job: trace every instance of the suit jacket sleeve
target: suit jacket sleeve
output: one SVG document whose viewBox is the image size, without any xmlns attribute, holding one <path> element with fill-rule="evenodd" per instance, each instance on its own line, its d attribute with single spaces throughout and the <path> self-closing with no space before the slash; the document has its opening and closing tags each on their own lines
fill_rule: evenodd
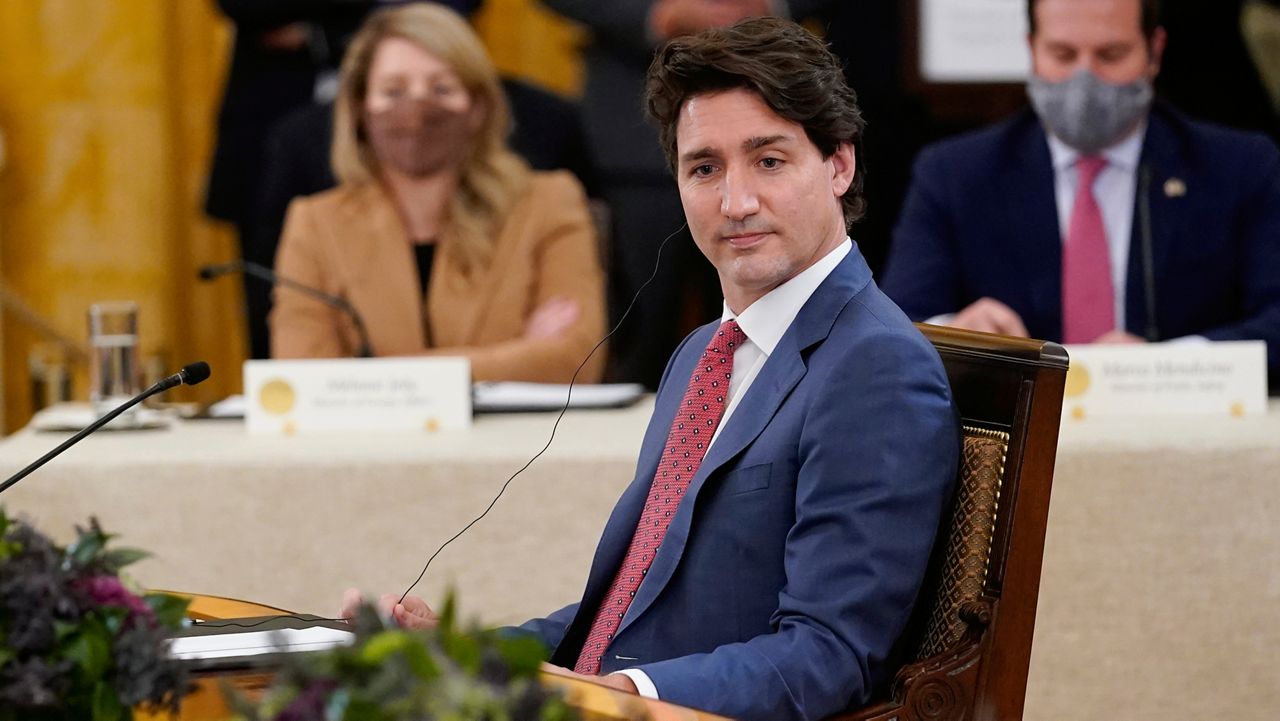
<svg viewBox="0 0 1280 721">
<path fill-rule="evenodd" d="M 545 617 L 533 619 L 515 628 L 515 631 L 530 634 L 540 639 L 548 649 L 554 649 L 561 641 L 568 627 L 576 615 L 578 607 L 577 602 L 560 609 Z"/>
<path fill-rule="evenodd" d="M 273 306 L 269 316 L 272 354 L 273 358 L 327 358 L 352 356 L 354 350 L 345 346 L 342 338 L 346 336 L 340 329 L 349 322 L 339 311 L 295 290 L 277 286 L 273 291 Z M 328 269 L 332 265 L 323 258 L 313 211 L 306 198 L 297 198 L 289 205 L 274 268 L 281 276 L 328 293 L 335 293 Z"/>
<path fill-rule="evenodd" d="M 936 151 L 925 150 L 915 164 L 912 182 L 894 233 L 890 254 L 881 284 L 882 288 L 913 321 L 923 321 L 935 316 L 960 310 L 960 298 L 957 238 L 946 180 L 949 176 L 946 164 Z"/>
<path fill-rule="evenodd" d="M 1242 169 L 1238 176 L 1258 178 L 1248 190 L 1247 201 L 1243 204 L 1237 232 L 1241 234 L 1239 247 L 1242 254 L 1240 279 L 1244 317 L 1239 321 L 1206 331 L 1202 335 L 1212 340 L 1264 339 L 1268 345 L 1268 365 L 1274 369 L 1280 369 L 1280 151 L 1264 136 L 1259 135 L 1254 137 L 1256 145 L 1246 157 L 1258 163 L 1258 171 L 1252 172 Z"/>
<path fill-rule="evenodd" d="M 585 361 L 577 382 L 598 383 L 603 374 L 605 348 L 600 348 L 588 359 L 588 355 L 605 334 L 604 276 L 599 260 L 596 234 L 581 186 L 567 173 L 557 173 L 543 196 L 534 199 L 529 217 L 508 219 L 507 223 L 535 223 L 539 224 L 538 237 L 530 261 L 537 267 L 538 281 L 530 312 L 552 297 L 566 297 L 577 302 L 580 312 L 578 319 L 563 335 L 554 338 L 530 339 L 522 337 L 490 345 L 433 349 L 428 354 L 465 355 L 470 358 L 474 380 L 508 380 L 567 383 Z"/>
<path fill-rule="evenodd" d="M 773 632 L 711 651 L 639 666 L 653 681 L 661 698 L 736 718 L 821 719 L 866 699 L 890 671 L 886 661 L 909 616 L 932 546 L 941 510 L 953 486 L 959 439 L 947 381 L 931 348 L 903 333 L 889 333 L 853 344 L 820 380 L 823 400 L 812 402 L 801 438 L 793 527 L 787 535 L 785 551 L 786 582 L 771 622 Z"/>
<path fill-rule="evenodd" d="M 649 18 L 654 0 L 612 0 L 608 3 L 597 0 L 543 0 L 544 4 L 563 16 L 587 26 L 597 37 L 597 42 L 625 46 L 632 50 L 647 54 L 653 52 L 654 42 L 649 27 Z"/>
</svg>

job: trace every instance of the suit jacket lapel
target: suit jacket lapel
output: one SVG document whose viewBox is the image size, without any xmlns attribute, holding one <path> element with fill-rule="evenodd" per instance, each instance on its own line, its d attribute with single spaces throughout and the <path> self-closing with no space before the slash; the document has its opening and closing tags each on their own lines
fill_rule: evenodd
<svg viewBox="0 0 1280 721">
<path fill-rule="evenodd" d="M 664 386 L 657 397 L 654 410 L 638 458 L 635 478 L 622 495 L 608 520 L 593 558 L 586 585 L 577 613 L 560 645 L 553 654 L 553 662 L 573 666 L 582 643 L 604 597 L 622 562 L 636 529 L 674 417 L 693 371 L 717 324 L 710 324 L 693 333 L 677 351 Z"/>
<path fill-rule="evenodd" d="M 1013 233 L 1013 242 L 1021 268 L 1022 285 L 1034 309 L 1034 318 L 1043 319 L 1041 324 L 1026 318 L 1028 326 L 1047 324 L 1044 332 L 1052 338 L 1061 338 L 1061 234 L 1055 195 L 1055 178 L 1052 162 L 1044 132 L 1034 114 L 1028 112 L 1029 118 L 1013 146 L 1012 174 L 1008 186 L 1007 222 Z"/>
<path fill-rule="evenodd" d="M 405 231 L 392 203 L 379 186 L 372 181 L 356 189 L 346 204 L 337 228 L 339 246 L 346 251 L 347 266 L 350 270 L 350 302 L 357 307 L 369 329 L 375 352 L 387 342 L 379 343 L 379 339 L 393 338 L 396 347 L 420 348 L 424 345 L 422 325 L 423 304 L 416 273 L 416 261 L 409 247 Z M 405 339 L 405 332 L 411 329 L 416 335 L 411 339 Z"/>
<path fill-rule="evenodd" d="M 1152 278 L 1155 288 L 1166 287 L 1163 282 L 1168 261 L 1178 236 L 1187 188 L 1188 173 L 1173 126 L 1158 108 L 1150 114 L 1139 167 L 1139 182 L 1136 194 L 1127 275 L 1126 306 L 1126 326 L 1131 334 L 1144 335 L 1148 322 L 1146 295 L 1147 288 L 1144 262 L 1143 191 L 1150 210 L 1150 239 L 1152 261 Z"/>
<path fill-rule="evenodd" d="M 649 607 L 666 586 L 678 566 L 688 539 L 698 496 L 710 476 L 731 460 L 756 439 L 807 371 L 804 352 L 828 336 L 838 314 L 854 295 L 870 282 L 871 273 L 856 246 L 807 301 L 768 359 L 710 448 L 675 514 L 645 579 L 632 602 L 618 631 L 619 636 Z M 653 458 L 647 460 L 645 471 L 653 474 L 662 448 L 660 444 Z M 686 372 L 677 377 L 687 380 L 698 358 L 693 356 Z M 704 347 L 714 326 L 709 327 L 698 348 Z M 640 508 L 635 508 L 635 519 L 639 518 Z M 683 391 L 674 399 L 677 406 Z M 674 404 L 669 413 L 674 417 Z"/>
</svg>

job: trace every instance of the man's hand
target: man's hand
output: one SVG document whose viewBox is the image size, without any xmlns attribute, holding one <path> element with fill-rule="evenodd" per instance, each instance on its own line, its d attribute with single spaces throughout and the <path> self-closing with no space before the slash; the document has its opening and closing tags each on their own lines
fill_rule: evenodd
<svg viewBox="0 0 1280 721">
<path fill-rule="evenodd" d="M 384 594 L 376 604 L 378 610 L 383 617 L 392 620 L 403 629 L 414 630 L 434 628 L 439 623 L 439 618 L 421 598 L 414 596 L 406 596 L 402 603 L 399 596 L 394 594 Z M 349 588 L 344 593 L 340 617 L 351 620 L 364 600 L 363 596 L 357 588 Z"/>
<path fill-rule="evenodd" d="M 1027 338 L 1029 334 L 1020 316 L 1008 306 L 990 297 L 984 297 L 971 304 L 959 312 L 949 324 L 950 326 L 963 329 Z"/>
<path fill-rule="evenodd" d="M 772 3 L 768 0 L 657 0 L 651 11 L 650 24 L 656 36 L 664 40 L 677 36 L 696 33 L 709 28 L 729 26 L 746 17 L 773 15 Z"/>
<path fill-rule="evenodd" d="M 1092 343 L 1099 344 L 1143 344 L 1147 342 L 1144 338 L 1119 330 L 1111 330 L 1098 338 Z"/>
</svg>

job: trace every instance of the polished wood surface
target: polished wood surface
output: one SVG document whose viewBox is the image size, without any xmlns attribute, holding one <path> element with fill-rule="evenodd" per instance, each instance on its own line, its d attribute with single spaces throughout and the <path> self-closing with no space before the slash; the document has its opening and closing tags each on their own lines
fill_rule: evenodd
<svg viewBox="0 0 1280 721">
<path fill-rule="evenodd" d="M 1058 344 L 922 325 L 921 329 L 941 354 L 964 425 L 1009 433 L 1009 446 L 988 571 L 982 601 L 958 610 L 971 632 L 961 644 L 940 655 L 904 666 L 897 674 L 888 697 L 843 718 L 909 721 L 916 719 L 951 719 L 1004 720 L 1021 718 L 1024 705 L 1064 387 L 1068 357 Z M 938 586 L 927 581 L 905 638 L 919 638 Z M 928 577 L 935 580 L 941 574 L 934 568 Z"/>
<path fill-rule="evenodd" d="M 259 603 L 212 595 L 198 594 L 156 589 L 151 592 L 168 594 L 188 599 L 187 617 L 196 621 L 204 621 L 276 615 L 287 615 L 291 612 L 275 607 Z"/>
<path fill-rule="evenodd" d="M 629 721 L 643 719 L 655 721 L 721 721 L 723 717 L 629 694 L 576 678 L 563 669 L 545 664 L 542 679 L 546 686 L 564 691 L 568 702 L 577 709 L 584 721 Z M 223 686 L 229 686 L 250 698 L 260 696 L 270 684 L 273 674 L 269 671 L 203 674 L 195 678 L 195 691 L 184 699 L 181 711 L 177 716 L 135 710 L 135 718 L 139 721 L 225 721 L 233 717 L 223 696 Z M 207 621 L 290 613 L 284 610 L 253 602 L 223 597 L 167 591 L 156 591 L 189 598 L 188 616 L 194 620 Z"/>
</svg>

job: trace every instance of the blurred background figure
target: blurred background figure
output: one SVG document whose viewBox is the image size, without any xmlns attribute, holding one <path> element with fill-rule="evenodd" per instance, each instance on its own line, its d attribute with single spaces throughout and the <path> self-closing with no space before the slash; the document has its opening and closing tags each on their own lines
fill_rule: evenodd
<svg viewBox="0 0 1280 721">
<path fill-rule="evenodd" d="M 1243 35 L 1252 60 L 1255 64 L 1274 113 L 1280 117 L 1280 0 L 1247 0 L 1242 10 L 1241 21 Z"/>
<path fill-rule="evenodd" d="M 254 251 L 254 261 L 269 268 L 273 267 L 288 205 L 297 197 L 318 193 L 338 185 L 329 159 L 333 133 L 334 103 L 314 102 L 290 113 L 273 126 L 267 137 L 260 185 L 247 247 Z M 503 76 L 501 83 L 515 124 L 509 144 L 533 168 L 539 170 L 565 169 L 573 173 L 592 196 L 592 172 L 586 152 L 576 104 L 527 82 Z M 257 289 L 261 291 L 267 284 L 259 283 Z"/>
<path fill-rule="evenodd" d="M 850 2 L 846 0 L 787 0 L 786 5 L 791 15 L 823 33 L 833 52 L 843 61 L 847 82 L 855 91 L 867 125 L 859 155 L 859 170 L 865 175 L 867 214 L 851 228 L 851 235 L 874 272 L 879 273 L 888 253 L 892 230 L 910 179 L 910 164 L 921 147 L 943 135 L 941 120 L 933 115 L 918 92 L 919 85 L 911 76 L 911 63 L 907 62 L 913 9 L 905 2 Z"/>
<path fill-rule="evenodd" d="M 1163 59 L 1161 73 L 1156 82 L 1157 93 L 1195 118 L 1240 128 L 1266 132 L 1275 140 L 1280 141 L 1280 119 L 1263 83 L 1261 70 L 1255 61 L 1255 56 L 1250 53 L 1243 30 L 1246 6 L 1266 7 L 1280 13 L 1280 0 L 1167 0 L 1160 4 L 1160 21 L 1171 39 Z"/>
<path fill-rule="evenodd" d="M 678 233 L 667 245 L 661 268 L 613 339 L 611 380 L 641 382 L 655 389 L 672 350 L 689 331 L 720 312 L 719 284 L 712 267 L 701 261 L 684 223 L 678 192 L 660 150 L 656 129 L 646 121 L 641 103 L 644 75 L 656 46 L 668 39 L 709 27 L 729 25 L 747 16 L 771 14 L 773 3 L 768 0 L 643 0 L 620 3 L 592 0 L 542 0 L 550 8 L 588 27 L 592 37 L 584 52 L 585 82 L 581 104 L 586 144 L 596 172 L 600 196 L 607 204 L 612 218 L 609 248 L 610 319 L 613 325 L 654 270 L 659 246 L 671 234 Z"/>
<path fill-rule="evenodd" d="M 470 357 L 474 379 L 566 382 L 604 333 L 604 288 L 594 232 L 581 185 L 568 172 L 536 173 L 507 146 L 510 116 L 497 74 L 479 39 L 459 15 L 441 6 L 425 3 L 381 11 L 371 17 L 352 42 L 344 60 L 335 111 L 332 166 L 341 184 L 333 190 L 292 202 L 275 266 L 282 275 L 349 301 L 364 320 L 375 355 L 451 354 Z M 270 322 L 274 358 L 351 356 L 361 341 L 348 316 L 295 291 L 277 286 Z M 577 380 L 598 382 L 605 359 L 597 353 Z"/>
<path fill-rule="evenodd" d="M 287 114 L 316 100 L 331 101 L 335 88 L 337 67 L 347 43 L 365 17 L 378 6 L 403 4 L 403 0 L 217 0 L 218 7 L 235 26 L 234 44 L 218 122 L 218 136 L 206 191 L 205 210 L 210 216 L 235 224 L 243 258 L 269 266 L 275 243 L 264 249 L 254 229 L 255 214 L 262 187 L 264 145 L 273 126 Z M 265 323 L 269 300 L 269 287 L 246 276 L 244 286 L 251 358 L 269 357 L 269 341 Z M 482 0 L 444 0 L 446 4 L 463 13 L 474 11 Z"/>
<path fill-rule="evenodd" d="M 1074 343 L 1130 343 L 1197 337 L 1215 340 L 1265 339 L 1273 378 L 1280 372 L 1280 153 L 1267 136 L 1196 122 L 1152 96 L 1167 38 L 1152 0 L 1028 0 L 1033 74 L 1027 86 L 1032 108 L 998 125 L 927 148 L 916 163 L 912 188 L 898 226 L 883 288 L 912 318 L 979 330 Z"/>
</svg>

